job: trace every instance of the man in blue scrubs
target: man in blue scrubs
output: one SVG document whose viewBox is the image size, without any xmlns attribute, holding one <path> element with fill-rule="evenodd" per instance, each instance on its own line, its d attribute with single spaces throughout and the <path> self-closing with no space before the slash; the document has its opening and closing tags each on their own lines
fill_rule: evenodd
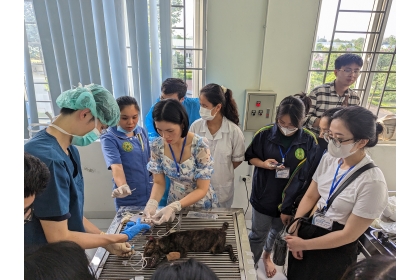
<svg viewBox="0 0 420 280">
<path fill-rule="evenodd" d="M 187 89 L 187 85 L 182 79 L 176 78 L 168 78 L 161 84 L 161 96 L 156 102 L 163 99 L 173 99 L 177 100 L 182 103 L 187 112 L 189 120 L 189 127 L 196 120 L 201 118 L 200 113 L 199 115 L 200 107 L 199 98 L 188 98 L 186 95 Z M 145 125 L 148 132 L 149 141 L 153 141 L 155 139 L 160 136 L 155 130 L 153 124 L 153 120 L 152 115 L 155 105 L 153 105 L 146 116 Z M 169 178 L 165 176 L 166 183 L 166 187 L 165 192 L 159 204 L 161 206 L 166 206 L 167 202 L 167 198 L 169 190 L 170 184 Z"/>
<path fill-rule="evenodd" d="M 34 203 L 34 215 L 31 222 L 24 225 L 24 238 L 25 246 L 38 245 L 66 240 L 75 242 L 85 249 L 103 247 L 111 253 L 121 256 L 128 256 L 133 253 L 130 244 L 126 243 L 142 230 L 151 228 L 139 222 L 126 227 L 121 234 L 104 234 L 94 225 L 83 216 L 84 192 L 84 185 L 79 152 L 74 145 L 85 146 L 90 144 L 98 139 L 100 135 L 107 127 L 116 125 L 120 116 L 119 108 L 112 94 L 101 86 L 92 84 L 84 87 L 80 86 L 64 92 L 56 99 L 57 105 L 61 108 L 60 115 L 45 129 L 40 131 L 29 141 L 24 146 L 24 151 L 37 157 L 46 164 L 50 172 L 51 178 L 44 192 L 36 197 Z"/>
</svg>

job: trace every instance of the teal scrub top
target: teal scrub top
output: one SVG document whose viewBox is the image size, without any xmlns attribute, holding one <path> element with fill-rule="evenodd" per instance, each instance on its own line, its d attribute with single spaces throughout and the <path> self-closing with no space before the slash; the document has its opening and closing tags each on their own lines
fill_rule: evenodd
<svg viewBox="0 0 420 280">
<path fill-rule="evenodd" d="M 29 153 L 37 157 L 46 164 L 50 172 L 50 180 L 45 190 L 34 198 L 34 215 L 32 221 L 28 222 L 24 225 L 24 242 L 25 246 L 47 243 L 40 221 L 41 220 L 60 221 L 67 220 L 69 231 L 85 232 L 83 224 L 84 184 L 79 153 L 76 147 L 71 144 L 68 148 L 69 156 L 64 152 L 55 137 L 51 135 L 44 129 L 39 132 L 24 145 L 24 151 Z"/>
</svg>

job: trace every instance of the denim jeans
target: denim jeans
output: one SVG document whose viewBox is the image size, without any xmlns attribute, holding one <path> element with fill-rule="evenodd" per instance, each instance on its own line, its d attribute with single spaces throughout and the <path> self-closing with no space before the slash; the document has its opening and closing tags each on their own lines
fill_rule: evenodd
<svg viewBox="0 0 420 280">
<path fill-rule="evenodd" d="M 253 209 L 252 214 L 252 229 L 248 236 L 250 244 L 251 250 L 254 256 L 254 264 L 257 264 L 261 256 L 263 249 L 267 252 L 271 252 L 277 233 L 281 231 L 283 227 L 280 217 L 273 217 L 262 214 Z"/>
</svg>

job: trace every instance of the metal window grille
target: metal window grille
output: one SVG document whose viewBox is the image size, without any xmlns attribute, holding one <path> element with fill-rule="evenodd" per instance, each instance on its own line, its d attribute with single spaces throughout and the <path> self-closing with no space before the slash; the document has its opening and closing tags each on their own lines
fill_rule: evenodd
<svg viewBox="0 0 420 280">
<path fill-rule="evenodd" d="M 355 84 L 351 88 L 361 97 L 361 105 L 366 107 L 379 117 L 389 114 L 396 114 L 396 37 L 392 35 L 384 39 L 384 35 L 390 14 L 395 12 L 395 6 L 392 10 L 392 0 L 374 0 L 360 1 L 338 0 L 322 0 L 319 11 L 317 33 L 319 32 L 320 21 L 325 20 L 326 17 L 334 17 L 331 13 L 323 13 L 323 5 L 329 5 L 336 4 L 335 16 L 331 32 L 331 38 L 323 38 L 315 37 L 309 70 L 306 89 L 308 93 L 316 86 L 333 81 L 335 77 L 333 73 L 335 58 L 344 53 L 352 53 L 360 55 L 364 62 L 361 72 Z M 358 21 L 366 23 L 362 31 L 359 24 L 342 24 L 348 21 Z M 343 37 L 353 36 L 353 40 L 339 40 Z"/>
</svg>

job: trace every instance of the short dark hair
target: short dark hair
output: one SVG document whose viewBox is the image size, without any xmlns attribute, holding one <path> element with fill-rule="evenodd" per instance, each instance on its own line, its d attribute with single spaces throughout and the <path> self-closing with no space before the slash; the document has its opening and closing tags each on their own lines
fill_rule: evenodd
<svg viewBox="0 0 420 280">
<path fill-rule="evenodd" d="M 374 255 L 355 263 L 348 267 L 341 279 L 342 280 L 362 280 L 366 279 L 387 280 L 396 280 L 396 260 L 393 256 L 379 255 Z"/>
<path fill-rule="evenodd" d="M 299 98 L 298 98 L 291 95 L 283 99 L 280 103 L 278 107 L 276 117 L 276 121 L 280 119 L 281 117 L 285 115 L 289 115 L 293 126 L 298 128 L 302 127 L 304 116 L 305 118 L 305 107 L 303 101 Z"/>
<path fill-rule="evenodd" d="M 160 121 L 164 121 L 180 125 L 182 130 L 181 138 L 186 137 L 189 129 L 189 120 L 188 115 L 183 105 L 179 101 L 172 99 L 165 99 L 160 101 L 155 104 L 154 109 L 152 113 L 154 129 L 157 131 L 156 127 L 155 122 Z"/>
<path fill-rule="evenodd" d="M 25 248 L 24 265 L 24 279 L 39 280 L 52 280 L 56 279 L 65 280 L 72 280 L 76 279 L 85 280 L 92 280 L 96 279 L 94 276 L 84 249 L 76 243 L 71 241 L 59 241 L 61 242 L 48 243 L 44 245 Z"/>
<path fill-rule="evenodd" d="M 37 195 L 43 191 L 46 187 L 49 181 L 50 177 L 50 172 L 48 168 L 45 163 L 38 158 L 24 151 L 24 198 L 26 198 L 33 195 Z"/>
<path fill-rule="evenodd" d="M 162 83 L 161 88 L 161 92 L 164 94 L 170 95 L 176 93 L 178 94 L 178 98 L 179 100 L 186 96 L 187 89 L 187 85 L 182 79 L 176 78 L 168 78 Z"/>
<path fill-rule="evenodd" d="M 363 59 L 358 55 L 350 53 L 345 53 L 336 58 L 335 63 L 335 69 L 340 69 L 341 67 L 349 65 L 355 63 L 360 67 L 364 66 L 363 65 Z"/>
<path fill-rule="evenodd" d="M 378 117 L 369 110 L 361 106 L 351 106 L 349 107 L 345 107 L 332 115 L 331 120 L 338 119 L 342 120 L 345 126 L 352 134 L 355 142 L 362 139 L 368 139 L 368 144 L 367 142 L 366 147 L 373 147 L 377 144 L 378 140 L 378 135 L 383 132 L 383 127 L 376 121 Z"/>
<path fill-rule="evenodd" d="M 159 267 L 153 274 L 151 280 L 158 280 L 162 279 L 169 280 L 176 280 L 180 279 L 187 280 L 219 280 L 219 279 L 213 270 L 205 264 L 190 257 L 187 261 L 179 263 L 168 263 Z"/>
<path fill-rule="evenodd" d="M 134 105 L 137 111 L 139 112 L 140 110 L 139 106 L 135 98 L 130 96 L 121 96 L 116 99 L 116 101 L 119 107 L 120 111 L 121 111 L 127 106 Z"/>
<path fill-rule="evenodd" d="M 239 124 L 239 116 L 236 103 L 232 95 L 232 91 L 226 87 L 226 93 L 224 93 L 222 88 L 219 84 L 211 83 L 205 86 L 200 90 L 200 94 L 203 94 L 208 101 L 214 106 L 221 104 L 222 106 L 221 111 L 222 115 L 237 125 Z"/>
</svg>

